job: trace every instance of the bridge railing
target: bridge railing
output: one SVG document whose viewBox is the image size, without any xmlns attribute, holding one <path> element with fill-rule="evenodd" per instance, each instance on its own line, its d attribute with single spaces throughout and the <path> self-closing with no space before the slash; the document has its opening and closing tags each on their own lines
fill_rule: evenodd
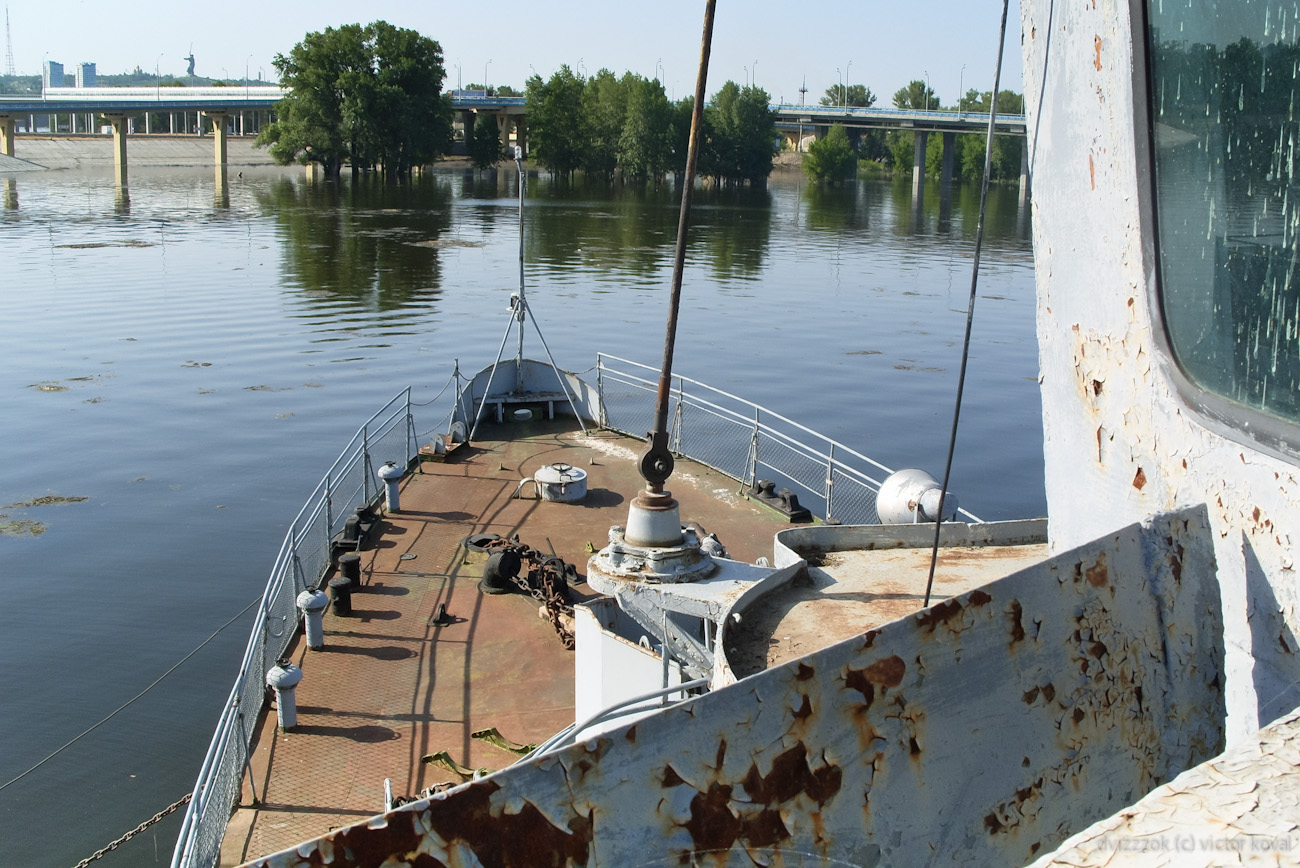
<svg viewBox="0 0 1300 868">
<path fill-rule="evenodd" d="M 221 844 L 231 812 L 239 800 L 245 771 L 250 767 L 249 749 L 266 701 L 265 674 L 287 650 L 298 628 L 296 597 L 301 591 L 316 587 L 331 565 L 332 541 L 356 506 L 373 501 L 382 487 L 374 472 L 386 460 L 410 463 L 417 449 L 410 391 L 409 387 L 391 400 L 358 430 L 292 522 L 276 559 L 254 621 L 244 658 L 201 769 L 182 826 L 172 860 L 173 868 L 218 865 Z"/>
<path fill-rule="evenodd" d="M 763 478 L 794 491 L 814 514 L 841 524 L 879 524 L 875 498 L 883 479 L 894 471 L 846 446 L 764 407 L 689 378 L 674 374 L 670 408 L 669 444 L 674 453 L 698 461 L 738 481 L 745 490 Z M 658 369 L 603 353 L 598 356 L 597 379 L 605 427 L 642 439 L 653 428 Z M 981 519 L 961 509 L 966 518 L 977 523 Z"/>
</svg>

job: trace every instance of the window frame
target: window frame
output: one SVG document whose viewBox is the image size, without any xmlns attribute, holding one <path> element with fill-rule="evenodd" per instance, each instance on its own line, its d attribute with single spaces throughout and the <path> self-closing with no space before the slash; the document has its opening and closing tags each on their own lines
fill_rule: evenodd
<svg viewBox="0 0 1300 868">
<path fill-rule="evenodd" d="M 1165 316 L 1155 166 L 1155 119 L 1150 87 L 1154 80 L 1149 48 L 1150 24 L 1147 4 L 1159 0 L 1129 0 L 1133 55 L 1132 80 L 1134 150 L 1137 174 L 1137 196 L 1146 297 L 1160 366 L 1169 379 L 1178 398 L 1194 420 L 1220 436 L 1295 464 L 1300 463 L 1300 421 L 1290 421 L 1237 402 L 1197 384 L 1185 372 L 1178 360 Z"/>
</svg>

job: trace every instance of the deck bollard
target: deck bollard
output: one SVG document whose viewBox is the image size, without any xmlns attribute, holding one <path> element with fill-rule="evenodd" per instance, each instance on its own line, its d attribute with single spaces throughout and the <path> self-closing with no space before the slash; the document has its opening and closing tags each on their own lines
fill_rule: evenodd
<svg viewBox="0 0 1300 868">
<path fill-rule="evenodd" d="M 351 616 L 351 594 L 353 587 L 352 580 L 345 575 L 340 574 L 330 579 L 328 583 L 330 595 L 333 600 L 333 611 L 336 616 Z"/>
<path fill-rule="evenodd" d="M 347 553 L 339 556 L 339 573 L 350 580 L 354 589 L 361 587 L 361 558 L 359 554 L 353 553 Z"/>
<path fill-rule="evenodd" d="M 386 503 L 388 512 L 393 513 L 400 512 L 400 498 L 399 483 L 404 474 L 404 470 L 395 463 L 390 461 L 384 464 L 376 473 L 380 480 L 384 482 L 386 487 Z"/>
<path fill-rule="evenodd" d="M 309 649 L 316 650 L 323 647 L 323 613 L 329 602 L 327 595 L 317 590 L 311 590 L 300 593 L 296 600 L 297 606 L 303 613 L 307 645 Z"/>
<path fill-rule="evenodd" d="M 273 668 L 268 671 L 266 678 L 267 683 L 276 693 L 277 717 L 281 731 L 289 731 L 296 726 L 296 711 L 295 688 L 302 679 L 302 670 L 286 658 L 281 658 Z"/>
</svg>

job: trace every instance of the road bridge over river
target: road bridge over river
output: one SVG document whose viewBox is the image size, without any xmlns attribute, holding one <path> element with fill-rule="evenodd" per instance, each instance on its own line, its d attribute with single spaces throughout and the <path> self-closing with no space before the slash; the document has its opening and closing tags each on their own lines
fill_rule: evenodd
<svg viewBox="0 0 1300 868">
<path fill-rule="evenodd" d="M 16 134 L 102 134 L 96 118 L 106 118 L 114 141 L 115 164 L 125 173 L 127 135 L 178 134 L 213 135 L 215 164 L 226 165 L 226 135 L 256 135 L 274 116 L 274 107 L 287 91 L 277 85 L 217 87 L 47 88 L 40 97 L 0 97 L 0 154 L 16 156 Z M 772 106 L 778 129 L 800 150 L 807 132 L 820 138 L 834 124 L 842 124 L 853 134 L 872 129 L 912 131 L 915 137 L 913 176 L 914 188 L 922 185 L 928 136 L 933 132 L 943 136 L 942 180 L 945 186 L 951 181 L 957 133 L 984 133 L 988 125 L 987 114 L 951 111 L 920 111 L 880 108 L 809 106 L 777 104 Z M 452 108 L 459 115 L 466 142 L 471 141 L 477 114 L 495 114 L 503 141 L 509 141 L 513 132 L 515 143 L 526 149 L 526 100 L 522 97 L 494 96 L 482 91 L 452 91 Z M 1025 136 L 1024 115 L 999 115 L 994 129 L 998 134 Z M 1026 149 L 1022 149 L 1021 185 L 1022 195 L 1027 185 Z"/>
</svg>

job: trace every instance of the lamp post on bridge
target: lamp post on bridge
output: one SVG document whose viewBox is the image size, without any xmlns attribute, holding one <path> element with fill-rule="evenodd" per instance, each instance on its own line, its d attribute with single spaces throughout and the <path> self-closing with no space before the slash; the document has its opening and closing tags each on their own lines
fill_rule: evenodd
<svg viewBox="0 0 1300 868">
<path fill-rule="evenodd" d="M 155 62 L 156 96 L 156 101 L 160 101 L 160 60 L 165 52 L 158 54 Z"/>
<path fill-rule="evenodd" d="M 755 59 L 753 65 L 753 81 L 752 83 L 755 88 L 757 88 L 757 71 L 758 59 Z"/>
<path fill-rule="evenodd" d="M 924 109 L 928 111 L 930 110 L 929 101 L 930 100 L 932 91 L 930 85 L 930 79 L 928 70 L 924 70 L 925 80 Z"/>
<path fill-rule="evenodd" d="M 485 64 L 485 73 L 483 86 L 485 95 L 486 97 L 489 86 L 488 81 L 488 69 L 493 59 L 489 58 Z"/>
<path fill-rule="evenodd" d="M 851 80 L 850 75 L 852 61 L 850 60 L 847 64 L 845 74 L 845 80 L 842 93 L 843 99 L 843 110 L 847 115 L 847 92 L 848 82 Z"/>
<path fill-rule="evenodd" d="M 959 119 L 961 119 L 964 113 L 964 71 L 966 64 L 963 64 L 959 75 L 959 99 L 957 104 Z"/>
</svg>

